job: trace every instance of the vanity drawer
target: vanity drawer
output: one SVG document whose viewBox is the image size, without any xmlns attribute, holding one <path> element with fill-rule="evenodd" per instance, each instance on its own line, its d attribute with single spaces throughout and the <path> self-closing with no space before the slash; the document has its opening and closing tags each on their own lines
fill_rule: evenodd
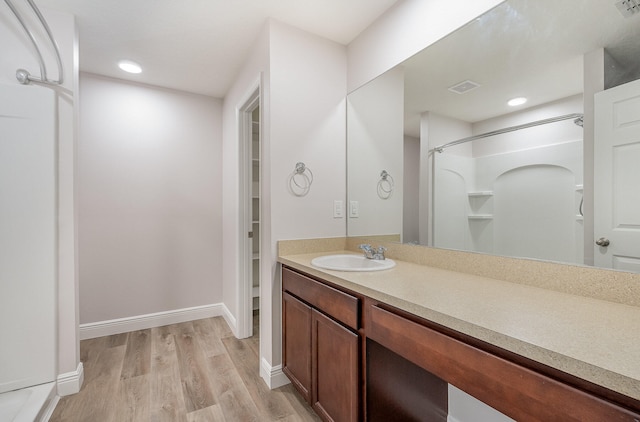
<svg viewBox="0 0 640 422">
<path fill-rule="evenodd" d="M 319 282 L 296 272 L 284 266 L 282 272 L 282 276 L 283 290 L 288 292 L 346 325 L 354 330 L 360 329 L 359 318 L 359 314 L 360 300 L 356 297 Z"/>
<path fill-rule="evenodd" d="M 367 338 L 374 341 L 447 382 L 459 388 L 516 420 L 539 421 L 637 421 L 638 414 L 542 374 L 492 354 L 372 304 L 367 308 Z"/>
</svg>

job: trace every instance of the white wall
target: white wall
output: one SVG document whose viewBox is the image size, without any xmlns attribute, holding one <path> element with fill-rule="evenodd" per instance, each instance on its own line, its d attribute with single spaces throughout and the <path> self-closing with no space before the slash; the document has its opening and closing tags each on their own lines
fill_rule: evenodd
<svg viewBox="0 0 640 422">
<path fill-rule="evenodd" d="M 563 143 L 583 138 L 583 128 L 572 123 L 572 119 L 560 122 L 538 126 L 472 142 L 473 156 L 477 157 L 526 149 L 547 145 Z M 474 135 L 554 117 L 583 112 L 583 94 L 579 94 L 538 106 L 525 109 L 472 124 Z"/>
<path fill-rule="evenodd" d="M 349 196 L 346 211 L 348 216 L 347 229 L 347 236 L 386 235 L 400 235 L 402 231 L 403 181 L 404 177 L 403 170 L 404 74 L 402 68 L 396 68 L 375 79 L 361 89 L 349 95 L 347 106 L 347 127 L 348 135 L 347 154 L 349 166 L 347 179 Z M 379 192 L 378 184 L 383 170 L 387 171 L 393 179 L 393 192 L 387 197 L 386 191 Z M 358 202 L 358 217 L 352 217 L 349 210 L 351 201 Z M 390 190 L 390 183 L 382 182 L 381 189 Z"/>
<path fill-rule="evenodd" d="M 65 71 L 65 80 L 62 88 L 55 88 L 55 105 L 57 112 L 57 131 L 56 135 L 57 149 L 57 238 L 55 248 L 57 256 L 57 375 L 65 374 L 74 379 L 62 389 L 57 387 L 60 394 L 70 394 L 80 389 L 80 362 L 78 332 L 78 310 L 75 211 L 75 161 L 76 117 L 78 70 L 78 49 L 76 27 L 74 17 L 68 14 L 44 10 L 42 11 L 52 31 L 60 50 Z M 29 41 L 6 6 L 0 13 L 0 83 L 17 84 L 15 74 L 16 68 L 24 68 L 39 77 L 39 66 Z M 58 76 L 55 62 L 43 32 L 36 30 L 37 40 L 44 40 L 42 46 L 50 77 L 57 80 Z"/>
<path fill-rule="evenodd" d="M 270 37 L 271 140 L 269 156 L 271 166 L 272 234 L 276 239 L 282 239 L 345 236 L 345 219 L 333 219 L 333 201 L 345 199 L 345 159 L 346 137 L 345 125 L 346 67 L 346 50 L 344 46 L 273 21 Z M 314 182 L 307 196 L 295 197 L 287 189 L 289 177 L 298 161 L 304 162 L 314 173 Z"/>
<path fill-rule="evenodd" d="M 501 3 L 504 0 L 478 0 L 462 3 L 445 0 L 400 0 L 353 41 L 348 45 L 348 91 L 351 92 L 378 76 L 482 14 Z"/>
<path fill-rule="evenodd" d="M 221 156 L 222 114 L 221 101 L 214 98 L 162 89 L 86 74 L 81 74 L 81 120 L 79 154 L 79 251 L 80 273 L 80 319 L 82 324 L 218 303 L 222 300 L 222 187 Z"/>
<path fill-rule="evenodd" d="M 500 412 L 450 384 L 448 386 L 448 411 L 447 422 L 508 422 L 513 420 Z"/>
<path fill-rule="evenodd" d="M 223 109 L 223 149 L 222 172 L 223 206 L 223 293 L 224 303 L 228 311 L 227 318 L 233 330 L 237 333 L 238 304 L 241 299 L 238 292 L 240 256 L 241 255 L 239 237 L 246 235 L 240 232 L 241 209 L 240 204 L 239 170 L 240 152 L 238 110 L 253 90 L 256 83 L 261 85 L 261 132 L 262 158 L 269 147 L 270 108 L 269 69 L 269 25 L 267 24 L 260 33 L 254 44 L 253 48 L 224 100 Z M 263 159 L 261 163 L 261 179 L 262 183 L 261 200 L 261 248 L 269 257 L 271 244 L 270 229 L 270 179 L 266 177 L 270 168 L 270 163 Z M 261 259 L 261 279 L 269 279 L 273 277 L 272 264 L 269 260 Z M 265 304 L 260 304 L 261 312 L 265 313 Z"/>
<path fill-rule="evenodd" d="M 277 268 L 277 241 L 283 239 L 345 236 L 345 219 L 333 219 L 333 200 L 345 200 L 345 145 L 346 48 L 342 46 L 270 19 L 256 41 L 253 49 L 224 101 L 223 119 L 224 123 L 223 173 L 224 195 L 223 219 L 224 223 L 224 302 L 228 309 L 232 324 L 238 317 L 239 246 L 240 224 L 238 124 L 237 111 L 257 81 L 261 80 L 262 145 L 261 238 L 261 297 L 260 304 L 261 374 L 270 386 L 275 387 L 284 381 L 283 375 L 277 376 L 281 362 L 281 312 L 280 275 Z M 314 173 L 314 182 L 307 196 L 297 198 L 288 191 L 288 178 L 298 161 L 303 161 Z"/>
</svg>

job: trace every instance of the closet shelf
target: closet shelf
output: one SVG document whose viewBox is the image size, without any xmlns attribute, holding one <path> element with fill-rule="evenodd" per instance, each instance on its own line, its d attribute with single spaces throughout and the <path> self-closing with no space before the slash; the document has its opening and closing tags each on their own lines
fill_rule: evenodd
<svg viewBox="0 0 640 422">
<path fill-rule="evenodd" d="M 256 298 L 260 296 L 260 287 L 258 286 L 254 286 L 252 289 L 252 298 Z"/>
</svg>

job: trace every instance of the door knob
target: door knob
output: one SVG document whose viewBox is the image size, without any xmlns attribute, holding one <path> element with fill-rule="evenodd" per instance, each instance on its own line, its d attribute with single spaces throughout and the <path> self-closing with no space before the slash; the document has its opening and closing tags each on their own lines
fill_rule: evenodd
<svg viewBox="0 0 640 422">
<path fill-rule="evenodd" d="M 602 237 L 595 241 L 596 245 L 603 247 L 606 247 L 610 245 L 610 241 L 607 239 L 603 237 Z"/>
</svg>

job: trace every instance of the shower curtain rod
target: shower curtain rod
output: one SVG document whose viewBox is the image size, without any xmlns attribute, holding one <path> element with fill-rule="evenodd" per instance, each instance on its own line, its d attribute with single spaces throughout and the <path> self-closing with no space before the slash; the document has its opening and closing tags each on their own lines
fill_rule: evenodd
<svg viewBox="0 0 640 422">
<path fill-rule="evenodd" d="M 467 137 L 435 147 L 431 150 L 442 153 L 444 149 L 457 145 L 480 139 L 486 138 L 492 136 L 506 133 L 537 126 L 572 119 L 574 119 L 574 123 L 581 125 L 584 115 L 579 113 L 565 115 L 546 119 L 545 119 L 524 124 L 505 128 L 469 137 Z"/>
<path fill-rule="evenodd" d="M 21 84 L 27 84 L 33 82 L 51 85 L 62 85 L 64 78 L 64 74 L 61 57 L 59 49 L 48 24 L 33 0 L 26 0 L 44 28 L 55 51 L 58 68 L 58 80 L 54 80 L 48 79 L 46 67 L 43 57 L 33 34 L 28 27 L 22 16 L 18 10 L 10 0 L 4 0 L 17 19 L 31 42 L 39 59 L 41 78 L 33 76 L 25 69 L 18 69 L 16 72 L 16 77 Z"/>
</svg>

